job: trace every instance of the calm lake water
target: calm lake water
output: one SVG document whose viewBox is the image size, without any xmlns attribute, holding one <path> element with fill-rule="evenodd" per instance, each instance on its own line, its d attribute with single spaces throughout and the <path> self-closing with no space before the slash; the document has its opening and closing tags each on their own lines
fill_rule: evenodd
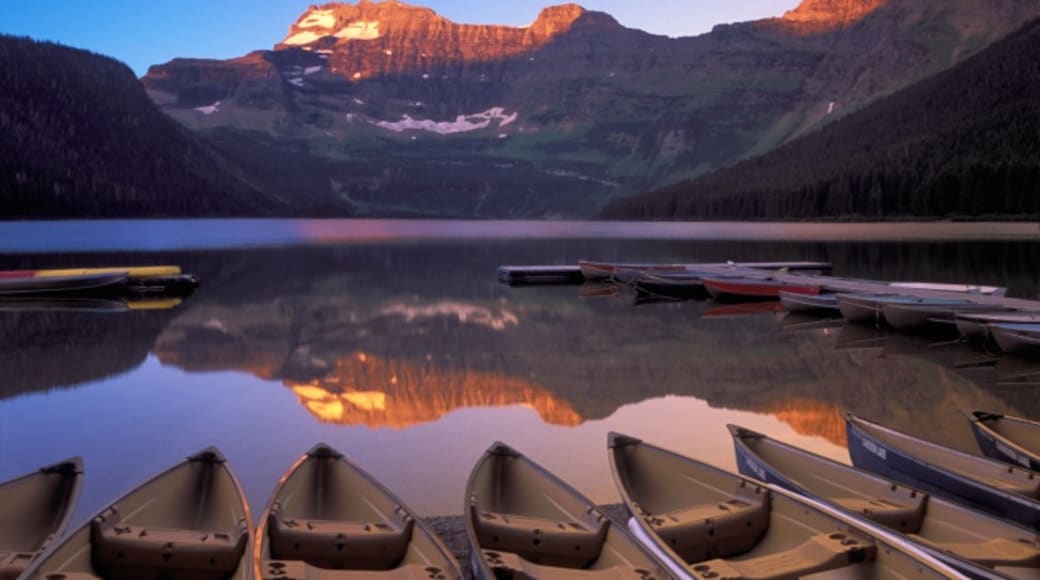
<svg viewBox="0 0 1040 580">
<path fill-rule="evenodd" d="M 495 440 L 504 440 L 550 468 L 600 503 L 617 501 L 605 455 L 606 432 L 618 430 L 731 469 L 734 463 L 726 423 L 736 423 L 847 462 L 841 411 L 847 410 L 969 450 L 974 444 L 959 407 L 1040 417 L 1040 365 L 937 339 L 908 337 L 790 317 L 768 309 L 739 309 L 706 301 L 639 303 L 630 294 L 580 286 L 511 288 L 496 282 L 495 267 L 505 264 L 569 264 L 581 258 L 642 261 L 827 260 L 841 276 L 1007 285 L 1016 297 L 1036 297 L 1040 291 L 1040 231 L 1035 224 L 848 225 L 527 223 L 356 221 L 163 221 L 157 222 L 0 223 L 0 268 L 176 263 L 200 277 L 203 286 L 175 308 L 118 312 L 35 310 L 0 302 L 0 481 L 75 454 L 85 457 L 88 475 L 77 521 L 164 467 L 209 444 L 220 446 L 240 476 L 255 510 L 259 512 L 284 469 L 318 440 L 346 452 L 423 515 L 460 514 L 465 480 L 474 461 Z"/>
</svg>

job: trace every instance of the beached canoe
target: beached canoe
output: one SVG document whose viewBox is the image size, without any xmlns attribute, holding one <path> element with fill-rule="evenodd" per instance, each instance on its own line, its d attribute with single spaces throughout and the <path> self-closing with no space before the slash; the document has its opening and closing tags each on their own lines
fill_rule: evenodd
<svg viewBox="0 0 1040 580">
<path fill-rule="evenodd" d="M 819 295 L 821 286 L 810 284 L 797 284 L 772 280 L 760 280 L 744 278 L 735 278 L 731 279 L 721 278 L 704 278 L 703 283 L 705 288 L 710 295 L 717 298 L 756 299 L 777 299 L 782 291 L 792 294 L 811 295 Z"/>
<path fill-rule="evenodd" d="M 344 578 L 425 579 L 429 578 L 462 580 L 460 567 L 447 548 L 427 526 L 383 485 L 332 448 L 320 443 L 298 459 L 281 479 L 259 523 L 254 561 L 255 579 L 293 578 L 298 580 Z"/>
<path fill-rule="evenodd" d="M 1001 350 L 1007 353 L 1018 354 L 1034 354 L 1040 352 L 1040 323 L 1013 323 L 999 322 L 987 324 L 987 328 Z"/>
<path fill-rule="evenodd" d="M 738 468 L 742 474 L 825 502 L 857 517 L 866 519 L 900 534 L 946 564 L 974 577 L 1003 577 L 996 574 L 1025 578 L 1040 578 L 1040 536 L 1035 532 L 990 515 L 926 493 L 781 442 L 745 428 L 729 425 L 733 437 Z"/>
<path fill-rule="evenodd" d="M 992 459 L 963 452 L 914 437 L 853 415 L 846 412 L 849 455 L 854 465 L 880 475 L 965 504 L 1036 529 L 1040 529 L 1040 473 Z"/>
<path fill-rule="evenodd" d="M 25 278 L 0 278 L 0 296 L 10 296 L 99 293 L 110 291 L 118 291 L 126 287 L 129 279 L 126 275 L 121 273 L 111 274 L 102 273 L 61 277 Z"/>
<path fill-rule="evenodd" d="M 997 323 L 1040 323 L 1040 312 L 1032 312 L 1010 311 L 1003 308 L 988 312 L 961 312 L 957 313 L 955 322 L 960 336 L 971 339 L 984 339 L 991 334 L 987 325 Z"/>
<path fill-rule="evenodd" d="M 1040 422 L 993 413 L 978 411 L 971 412 L 965 411 L 970 421 L 978 445 L 986 456 L 1018 465 L 1040 472 Z"/>
<path fill-rule="evenodd" d="M 673 578 L 663 563 L 618 525 L 611 522 L 590 500 L 543 468 L 505 444 L 495 442 L 476 463 L 466 487 L 466 527 L 471 550 L 471 569 L 475 579 L 490 580 L 505 578 L 536 579 L 629 578 L 643 580 Z"/>
<path fill-rule="evenodd" d="M 956 577 L 956 573 L 896 535 L 859 521 L 823 504 L 671 452 L 627 436 L 611 432 L 608 441 L 611 470 L 623 500 L 632 517 L 628 526 L 648 541 L 676 567 L 678 572 L 691 578 L 753 578 L 757 579 L 820 578 L 929 578 Z"/>
<path fill-rule="evenodd" d="M 951 303 L 941 300 L 923 299 L 918 302 L 890 302 L 882 304 L 881 308 L 884 319 L 892 328 L 904 331 L 937 328 L 952 331 L 956 326 L 956 318 L 959 313 L 982 312 L 993 312 L 993 305 L 970 303 Z"/>
<path fill-rule="evenodd" d="M 189 458 L 134 489 L 104 509 L 80 528 L 46 551 L 19 580 L 93 580 L 99 578 L 106 580 L 252 580 L 251 554 L 252 520 L 241 486 L 222 455 L 213 447 Z"/>
<path fill-rule="evenodd" d="M 72 515 L 81 490 L 84 470 L 82 460 L 77 457 L 41 469 L 35 472 L 0 484 L 0 580 L 15 580 L 47 546 L 62 535 Z"/>
</svg>

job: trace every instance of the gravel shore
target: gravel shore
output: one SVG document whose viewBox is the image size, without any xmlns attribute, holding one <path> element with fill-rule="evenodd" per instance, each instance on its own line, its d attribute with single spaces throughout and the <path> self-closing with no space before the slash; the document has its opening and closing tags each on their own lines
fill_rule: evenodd
<svg viewBox="0 0 1040 580">
<path fill-rule="evenodd" d="M 445 543 L 458 560 L 465 577 L 470 578 L 468 562 L 469 556 L 469 549 L 463 516 L 444 516 L 425 518 L 425 522 L 431 527 Z M 602 512 L 623 527 L 627 516 L 623 504 L 612 504 L 598 507 Z"/>
</svg>

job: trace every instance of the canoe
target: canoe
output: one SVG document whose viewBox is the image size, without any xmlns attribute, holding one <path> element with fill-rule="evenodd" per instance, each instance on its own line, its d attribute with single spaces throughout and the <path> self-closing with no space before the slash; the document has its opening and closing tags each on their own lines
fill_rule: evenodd
<svg viewBox="0 0 1040 580">
<path fill-rule="evenodd" d="M 502 578 L 532 579 L 629 578 L 642 580 L 674 578 L 660 561 L 620 526 L 610 521 L 590 500 L 543 468 L 505 444 L 495 442 L 475 464 L 466 487 L 466 530 L 470 545 L 470 561 L 473 577 L 479 580 L 492 580 Z"/>
<path fill-rule="evenodd" d="M 189 458 L 134 489 L 104 509 L 64 540 L 48 549 L 23 575 L 19 580 L 97 580 L 151 579 L 156 580 L 249 580 L 253 578 L 250 563 L 252 520 L 241 486 L 223 456 L 214 448 L 209 448 Z"/>
<path fill-rule="evenodd" d="M 125 287 L 129 278 L 124 274 L 91 274 L 77 276 L 34 278 L 6 278 L 0 279 L 0 296 L 91 293 L 121 289 Z"/>
<path fill-rule="evenodd" d="M 910 436 L 856 416 L 845 413 L 849 452 L 853 465 L 939 496 L 948 498 L 1036 529 L 1040 528 L 1040 474 L 985 457 L 970 454 Z"/>
<path fill-rule="evenodd" d="M 779 270 L 811 272 L 831 271 L 832 265 L 827 262 L 796 261 L 792 262 L 748 262 L 736 263 L 732 262 L 718 263 L 643 263 L 601 262 L 582 260 L 578 264 L 586 280 L 599 280 L 612 278 L 618 270 L 635 270 L 655 273 L 666 272 L 676 272 L 703 267 L 721 268 L 725 267 L 746 268 L 757 270 Z"/>
<path fill-rule="evenodd" d="M 0 484 L 0 580 L 14 580 L 54 540 L 62 536 L 73 512 L 81 491 L 84 470 L 82 460 L 76 457 Z"/>
<path fill-rule="evenodd" d="M 1040 323 L 1040 312 L 1032 312 L 1010 311 L 1005 309 L 988 312 L 958 312 L 955 321 L 960 336 L 971 339 L 983 339 L 990 335 L 987 324 L 998 323 Z"/>
<path fill-rule="evenodd" d="M 704 287 L 711 296 L 719 298 L 758 299 L 773 299 L 778 298 L 781 291 L 794 294 L 816 295 L 820 293 L 820 286 L 810 284 L 795 284 L 773 280 L 707 278 L 703 278 Z"/>
<path fill-rule="evenodd" d="M 1007 287 L 940 283 L 920 282 L 889 282 L 889 286 L 897 288 L 960 293 L 969 294 L 978 294 L 997 297 L 1002 297 L 1006 295 Z"/>
<path fill-rule="evenodd" d="M 166 310 L 174 308 L 181 304 L 182 300 L 178 298 L 127 300 L 116 298 L 106 298 L 63 296 L 46 296 L 42 297 L 24 296 L 5 297 L 0 295 L 0 312 L 82 312 L 105 313 L 121 313 L 144 310 Z"/>
<path fill-rule="evenodd" d="M 733 437 L 738 468 L 742 474 L 817 499 L 845 512 L 894 531 L 944 563 L 974 577 L 1001 577 L 997 573 L 1018 577 L 1040 577 L 1040 537 L 1037 533 L 995 517 L 938 497 L 929 497 L 926 493 L 781 442 L 745 428 L 729 425 Z"/>
<path fill-rule="evenodd" d="M 1032 354 L 1040 351 L 1040 323 L 992 323 L 987 325 L 990 333 L 1002 351 L 1017 354 Z"/>
<path fill-rule="evenodd" d="M 953 330 L 956 326 L 956 318 L 959 313 L 982 312 L 993 312 L 993 305 L 970 303 L 950 303 L 943 301 L 935 303 L 930 299 L 924 299 L 919 302 L 892 302 L 882 304 L 882 314 L 886 322 L 895 329 L 904 331 L 913 330 L 920 330 L 935 327 Z"/>
<path fill-rule="evenodd" d="M 25 270 L 12 270 L 0 271 L 0 279 L 74 277 L 104 274 L 124 274 L 130 278 L 142 278 L 158 276 L 176 276 L 181 274 L 181 268 L 177 266 L 126 266 L 122 267 L 84 268 Z"/>
<path fill-rule="evenodd" d="M 735 578 L 782 579 L 802 577 L 823 578 L 935 578 L 956 576 L 955 572 L 931 558 L 898 536 L 851 518 L 820 503 L 668 451 L 613 432 L 608 438 L 610 468 L 625 505 L 632 517 L 628 525 L 645 538 L 685 576 L 697 578 Z"/>
<path fill-rule="evenodd" d="M 986 456 L 1022 466 L 1040 473 L 1040 422 L 998 414 L 979 411 L 966 412 L 979 447 Z"/>
<path fill-rule="evenodd" d="M 127 292 L 133 294 L 144 294 L 183 295 L 192 293 L 199 285 L 197 277 L 189 274 L 181 274 L 174 276 L 155 276 L 144 278 L 131 278 L 127 285 Z"/>
<path fill-rule="evenodd" d="M 834 294 L 816 294 L 818 295 L 795 293 L 783 290 L 779 292 L 780 302 L 785 311 L 796 313 L 806 312 L 813 313 L 817 312 L 824 313 L 836 313 L 839 311 L 838 307 L 837 296 Z"/>
<path fill-rule="evenodd" d="M 883 308 L 887 305 L 899 304 L 904 305 L 919 305 L 939 307 L 973 304 L 970 300 L 955 298 L 947 299 L 921 298 L 888 294 L 854 294 L 838 293 L 837 298 L 839 309 L 843 316 L 851 322 L 869 323 L 879 325 L 885 320 L 883 312 Z"/>
<path fill-rule="evenodd" d="M 332 448 L 320 443 L 298 459 L 281 479 L 259 522 L 253 562 L 255 578 L 321 579 L 325 578 L 462 579 L 459 566 L 447 548 L 425 524 L 384 486 Z"/>
</svg>

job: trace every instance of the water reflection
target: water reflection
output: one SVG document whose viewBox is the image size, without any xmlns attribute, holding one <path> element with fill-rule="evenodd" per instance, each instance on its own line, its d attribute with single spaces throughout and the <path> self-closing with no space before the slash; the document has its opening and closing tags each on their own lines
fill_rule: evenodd
<svg viewBox="0 0 1040 580">
<path fill-rule="evenodd" d="M 410 242 L 410 240 L 232 251 L 5 257 L 0 267 L 139 262 L 179 263 L 202 278 L 202 288 L 178 309 L 152 312 L 0 311 L 3 347 L 0 351 L 0 479 L 68 455 L 85 454 L 97 505 L 169 460 L 211 443 L 221 446 L 240 472 L 252 502 L 264 502 L 278 476 L 297 455 L 320 439 L 345 450 L 426 514 L 457 512 L 468 467 L 493 439 L 507 439 L 603 502 L 614 498 L 604 451 L 606 431 L 618 429 L 731 468 L 733 459 L 725 424 L 731 421 L 844 460 L 842 410 L 880 419 L 899 429 L 971 450 L 974 446 L 967 425 L 956 414 L 963 407 L 1040 417 L 1039 366 L 958 343 L 886 333 L 833 320 L 786 316 L 772 303 L 728 305 L 694 301 L 644 301 L 610 287 L 509 288 L 496 283 L 495 268 L 502 263 L 569 263 L 583 257 L 640 260 L 829 260 L 841 275 L 1008 284 L 1019 297 L 1037 294 L 1036 245 L 1016 242 L 899 244 L 570 240 Z"/>
</svg>

